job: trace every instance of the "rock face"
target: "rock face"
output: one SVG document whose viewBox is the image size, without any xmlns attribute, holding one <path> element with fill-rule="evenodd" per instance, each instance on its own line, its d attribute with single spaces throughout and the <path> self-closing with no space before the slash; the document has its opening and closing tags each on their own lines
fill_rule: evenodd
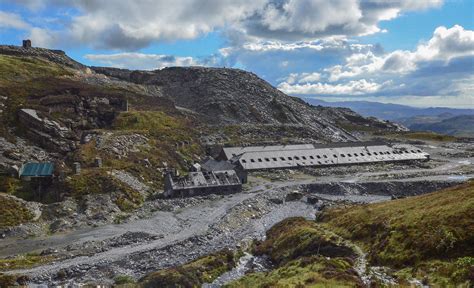
<svg viewBox="0 0 474 288">
<path fill-rule="evenodd" d="M 52 150 L 64 152 L 69 152 L 75 149 L 75 135 L 69 128 L 62 126 L 57 122 L 49 119 L 45 117 L 41 117 L 37 110 L 30 109 L 21 109 L 18 114 L 20 122 L 27 128 L 30 138 L 36 139 L 41 146 L 46 147 Z"/>
<path fill-rule="evenodd" d="M 373 119 L 365 118 L 348 109 L 327 108 L 311 106 L 299 98 L 288 96 L 254 74 L 238 69 L 198 67 L 176 67 L 153 71 L 131 71 L 120 69 L 92 67 L 95 72 L 149 87 L 154 86 L 159 87 L 160 95 L 171 99 L 176 105 L 199 113 L 203 119 L 214 124 L 267 125 L 267 126 L 282 125 L 292 129 L 309 131 L 320 138 L 331 141 L 344 141 L 357 140 L 352 134 L 341 128 L 340 123 L 358 122 L 357 124 L 386 129 L 397 129 L 396 127 Z"/>
</svg>

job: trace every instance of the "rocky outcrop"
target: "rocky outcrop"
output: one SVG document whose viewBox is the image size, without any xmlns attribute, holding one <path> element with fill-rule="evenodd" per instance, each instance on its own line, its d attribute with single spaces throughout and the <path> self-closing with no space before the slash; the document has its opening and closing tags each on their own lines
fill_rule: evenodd
<svg viewBox="0 0 474 288">
<path fill-rule="evenodd" d="M 52 150 L 63 152 L 63 153 L 73 151 L 75 148 L 75 134 L 68 128 L 63 126 L 57 122 L 49 119 L 41 115 L 38 111 L 31 109 L 21 109 L 18 114 L 19 121 L 26 129 L 31 139 L 35 139 L 38 145 L 39 145 Z"/>
<path fill-rule="evenodd" d="M 290 97 L 252 73 L 237 69 L 198 67 L 175 67 L 152 71 L 130 71 L 122 69 L 91 67 L 95 72 L 149 87 L 154 86 L 159 87 L 160 95 L 171 99 L 176 105 L 199 113 L 202 118 L 213 124 L 260 125 L 259 133 L 265 129 L 260 126 L 286 126 L 290 129 L 313 135 L 313 138 L 325 141 L 349 141 L 357 139 L 340 126 L 338 122 L 351 122 L 350 117 L 358 117 L 369 125 L 379 125 L 380 123 L 360 116 L 348 109 L 345 110 L 312 106 L 297 97 Z"/>
</svg>

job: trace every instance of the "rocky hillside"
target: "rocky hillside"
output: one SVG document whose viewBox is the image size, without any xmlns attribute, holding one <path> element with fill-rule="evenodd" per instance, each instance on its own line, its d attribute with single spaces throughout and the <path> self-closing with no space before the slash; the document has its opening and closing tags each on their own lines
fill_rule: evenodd
<svg viewBox="0 0 474 288">
<path fill-rule="evenodd" d="M 348 141 L 357 140 L 357 131 L 394 131 L 400 128 L 390 123 L 363 117 L 347 109 L 312 106 L 299 99 L 284 94 L 254 74 L 236 69 L 194 67 L 186 68 L 169 68 L 153 71 L 133 71 L 109 68 L 88 67 L 69 58 L 63 51 L 0 45 L 0 187 L 0 191 L 28 200 L 52 202 L 70 197 L 78 199 L 112 191 L 104 201 L 116 204 L 112 210 L 130 211 L 142 204 L 145 199 L 162 188 L 162 172 L 170 166 L 184 171 L 205 156 L 206 149 L 216 145 Z M 55 174 L 65 176 L 44 189 L 41 200 L 34 197 L 35 186 L 18 181 L 12 177 L 25 161 L 51 161 L 55 163 Z M 74 162 L 80 162 L 82 173 L 76 176 L 72 169 Z M 102 159 L 103 167 L 96 167 L 96 158 Z M 95 197 L 90 197 L 92 208 Z"/>
<path fill-rule="evenodd" d="M 252 73 L 237 69 L 196 67 L 173 67 L 149 72 L 141 71 L 133 71 L 109 68 L 92 67 L 93 71 L 147 87 L 154 87 L 155 95 L 168 98 L 178 106 L 189 109 L 200 114 L 201 118 L 213 123 L 226 124 L 275 125 L 294 127 L 305 131 L 309 130 L 318 138 L 323 141 L 341 141 L 356 140 L 350 132 L 359 128 L 363 129 L 398 130 L 398 126 L 390 123 L 362 117 L 349 109 L 335 108 L 326 108 L 313 106 L 296 97 L 291 97 L 278 90 L 256 75 Z"/>
</svg>

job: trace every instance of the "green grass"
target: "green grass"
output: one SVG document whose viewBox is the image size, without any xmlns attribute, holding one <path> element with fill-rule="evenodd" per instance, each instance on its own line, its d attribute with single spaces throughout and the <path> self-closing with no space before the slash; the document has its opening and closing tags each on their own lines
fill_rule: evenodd
<svg viewBox="0 0 474 288">
<path fill-rule="evenodd" d="M 341 208 L 329 209 L 322 214 L 320 219 L 325 227 L 334 231 L 343 237 L 356 242 L 368 252 L 368 258 L 371 264 L 388 266 L 398 269 L 403 269 L 409 267 L 413 269 L 412 274 L 431 269 L 423 269 L 440 260 L 447 267 L 454 265 L 464 257 L 474 255 L 474 180 L 470 182 L 429 194 L 376 204 L 361 205 L 350 208 Z M 453 281 L 468 281 L 458 276 L 454 277 L 451 273 L 441 273 Z M 431 276 L 432 280 L 438 277 L 436 270 Z M 474 265 L 471 269 L 474 273 Z"/>
<path fill-rule="evenodd" d="M 44 60 L 31 57 L 21 57 L 5 55 L 0 55 L 0 87 L 8 85 L 15 82 L 20 82 L 36 78 L 40 78 L 48 76 L 55 76 L 70 75 L 73 73 L 69 70 L 57 64 Z"/>
<path fill-rule="evenodd" d="M 275 225 L 267 232 L 265 241 L 257 244 L 254 250 L 254 254 L 258 255 L 265 254 L 269 255 L 274 262 L 278 264 L 283 264 L 287 262 L 298 258 L 304 256 L 320 255 L 334 257 L 354 257 L 355 253 L 343 243 L 343 239 L 331 232 L 326 230 L 322 227 L 314 222 L 305 219 L 300 217 L 289 218 L 280 222 Z"/>
<path fill-rule="evenodd" d="M 178 141 L 187 141 L 192 140 L 192 130 L 190 124 L 183 119 L 171 116 L 161 111 L 131 111 L 120 113 L 117 117 L 113 125 L 114 129 L 145 133 L 158 139 L 175 142 Z"/>
<path fill-rule="evenodd" d="M 224 286 L 230 288 L 237 288 L 246 287 L 250 288 L 257 287 L 350 287 L 363 287 L 362 283 L 358 277 L 356 271 L 352 268 L 353 264 L 351 259 L 345 258 L 333 258 L 329 259 L 325 257 L 317 256 L 312 256 L 308 257 L 301 257 L 296 260 L 293 260 L 269 272 L 250 273 L 241 278 Z"/>
<path fill-rule="evenodd" d="M 80 174 L 71 176 L 66 185 L 72 196 L 76 198 L 80 198 L 85 195 L 92 194 L 103 194 L 115 192 L 120 192 L 115 202 L 122 211 L 130 211 L 142 205 L 144 201 L 143 197 L 139 192 L 134 190 L 108 175 L 105 169 L 94 168 L 92 169 L 83 169 Z"/>
<path fill-rule="evenodd" d="M 300 217 L 284 219 L 272 227 L 267 233 L 264 241 L 255 243 L 253 250 L 253 255 L 268 255 L 276 266 L 273 270 L 266 272 L 249 273 L 242 278 L 226 285 L 230 287 L 356 287 L 362 284 L 353 266 L 355 255 L 351 248 L 346 246 L 343 239 L 314 222 Z"/>
<path fill-rule="evenodd" d="M 119 275 L 114 278 L 114 281 L 117 286 L 118 285 L 129 284 L 133 284 L 135 283 L 134 279 L 130 276 L 126 275 Z"/>
<path fill-rule="evenodd" d="M 13 258 L 0 259 L 0 271 L 5 271 L 9 270 L 29 268 L 40 265 L 48 263 L 54 260 L 54 256 L 43 256 L 35 254 L 27 254 L 23 255 L 17 256 Z"/>
<path fill-rule="evenodd" d="M 230 270 L 235 266 L 239 256 L 239 253 L 235 254 L 229 250 L 221 250 L 219 252 L 202 257 L 181 266 L 166 269 L 151 273 L 140 280 L 140 286 L 145 287 L 199 287 L 204 283 L 210 283 L 225 272 Z"/>
<path fill-rule="evenodd" d="M 19 225 L 20 224 L 25 223 L 33 219 L 33 215 L 24 205 L 17 201 L 16 201 L 10 197 L 0 194 L 0 229 Z"/>
</svg>

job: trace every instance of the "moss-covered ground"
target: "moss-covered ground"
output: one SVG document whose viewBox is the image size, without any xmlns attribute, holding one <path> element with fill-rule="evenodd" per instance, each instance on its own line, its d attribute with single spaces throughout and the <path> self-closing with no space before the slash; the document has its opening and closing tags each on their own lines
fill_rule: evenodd
<svg viewBox="0 0 474 288">
<path fill-rule="evenodd" d="M 0 271 L 20 269 L 26 268 L 30 268 L 34 266 L 45 264 L 54 260 L 54 256 L 45 256 L 34 254 L 27 254 L 25 255 L 20 255 L 13 258 L 8 258 L 0 259 Z"/>
<path fill-rule="evenodd" d="M 130 211 L 138 207 L 143 203 L 144 199 L 143 195 L 115 179 L 107 173 L 106 169 L 94 168 L 81 170 L 81 174 L 71 176 L 66 182 L 66 186 L 69 190 L 71 195 L 76 198 L 80 198 L 85 195 L 92 194 L 105 194 L 115 192 L 119 195 L 116 200 L 116 203 L 122 211 Z"/>
<path fill-rule="evenodd" d="M 368 252 L 368 258 L 371 264 L 388 266 L 402 271 L 401 275 L 408 272 L 412 277 L 424 274 L 433 283 L 442 285 L 443 281 L 450 283 L 462 283 L 474 280 L 474 180 L 470 182 L 425 195 L 375 204 L 361 205 L 350 208 L 339 208 L 326 210 L 320 218 L 326 228 L 336 232 L 343 237 L 356 242 Z"/>
<path fill-rule="evenodd" d="M 204 283 L 210 283 L 225 272 L 231 270 L 236 264 L 240 255 L 229 250 L 221 250 L 219 252 L 202 257 L 181 266 L 166 269 L 151 273 L 140 280 L 139 284 L 143 287 L 193 287 L 199 287 Z"/>
<path fill-rule="evenodd" d="M 309 256 L 307 257 L 300 257 L 276 268 L 268 272 L 251 273 L 238 280 L 232 282 L 225 286 L 234 288 L 241 287 L 251 288 L 252 287 L 363 287 L 355 270 L 352 268 L 353 264 L 351 258 L 328 258 L 321 256 Z"/>
<path fill-rule="evenodd" d="M 254 255 L 268 255 L 275 265 L 274 269 L 268 272 L 249 273 L 242 278 L 228 284 L 227 287 L 354 287 L 362 285 L 362 283 L 353 267 L 353 263 L 356 255 L 352 249 L 346 246 L 343 239 L 314 222 L 299 217 L 295 218 L 289 218 L 273 226 L 267 233 L 264 241 L 256 243 L 253 249 Z"/>
<path fill-rule="evenodd" d="M 25 223 L 33 219 L 33 216 L 29 209 L 25 207 L 22 203 L 16 201 L 10 197 L 7 197 L 0 192 L 0 229 L 15 226 L 20 224 Z"/>
</svg>

